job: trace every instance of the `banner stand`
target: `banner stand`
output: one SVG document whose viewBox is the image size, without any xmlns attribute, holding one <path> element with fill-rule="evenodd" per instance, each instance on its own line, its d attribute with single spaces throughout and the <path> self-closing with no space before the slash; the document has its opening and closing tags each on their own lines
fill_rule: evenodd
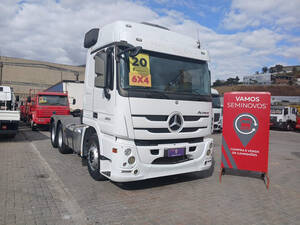
<svg viewBox="0 0 300 225">
<path fill-rule="evenodd" d="M 227 174 L 251 177 L 263 180 L 268 190 L 269 188 L 270 180 L 268 174 L 269 136 L 271 95 L 267 92 L 228 92 L 224 94 L 223 121 L 223 126 L 221 152 L 221 162 L 219 180 L 221 183 L 222 175 Z"/>
<path fill-rule="evenodd" d="M 268 173 L 261 173 L 261 178 L 264 182 L 266 186 L 267 189 L 269 190 L 270 179 L 269 178 Z M 219 180 L 220 184 L 222 181 L 222 176 L 225 175 L 225 168 L 220 167 Z"/>
</svg>

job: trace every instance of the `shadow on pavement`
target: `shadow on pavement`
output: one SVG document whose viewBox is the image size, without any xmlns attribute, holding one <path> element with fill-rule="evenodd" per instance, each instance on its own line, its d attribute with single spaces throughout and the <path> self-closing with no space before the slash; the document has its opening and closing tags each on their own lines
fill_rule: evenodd
<svg viewBox="0 0 300 225">
<path fill-rule="evenodd" d="M 152 188 L 158 187 L 175 184 L 180 183 L 187 182 L 200 179 L 204 179 L 212 176 L 214 171 L 215 162 L 213 160 L 213 164 L 212 166 L 209 170 L 203 171 L 184 174 L 155 178 L 145 180 L 130 182 L 121 183 L 113 182 L 115 185 L 122 189 L 129 190 L 138 190 Z"/>
</svg>

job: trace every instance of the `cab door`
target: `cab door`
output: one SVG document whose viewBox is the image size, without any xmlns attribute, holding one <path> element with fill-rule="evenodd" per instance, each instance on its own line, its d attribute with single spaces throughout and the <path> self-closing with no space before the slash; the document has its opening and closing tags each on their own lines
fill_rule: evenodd
<svg viewBox="0 0 300 225">
<path fill-rule="evenodd" d="M 114 77 L 114 47 L 109 47 L 97 53 L 94 58 L 95 62 L 95 79 L 93 93 L 93 118 L 96 122 L 100 123 L 100 129 L 105 133 L 110 133 L 112 130 L 112 126 L 113 114 L 115 103 L 115 97 Z"/>
</svg>

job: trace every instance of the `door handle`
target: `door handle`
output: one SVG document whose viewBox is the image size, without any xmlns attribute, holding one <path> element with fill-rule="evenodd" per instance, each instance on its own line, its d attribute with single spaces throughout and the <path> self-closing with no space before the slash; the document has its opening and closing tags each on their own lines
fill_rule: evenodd
<svg viewBox="0 0 300 225">
<path fill-rule="evenodd" d="M 93 118 L 98 118 L 98 113 L 97 112 L 93 112 Z"/>
</svg>

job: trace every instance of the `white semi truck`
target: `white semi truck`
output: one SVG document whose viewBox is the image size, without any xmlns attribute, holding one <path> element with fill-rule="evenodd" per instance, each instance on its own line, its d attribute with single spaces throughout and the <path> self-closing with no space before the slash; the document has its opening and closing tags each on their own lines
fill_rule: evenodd
<svg viewBox="0 0 300 225">
<path fill-rule="evenodd" d="M 68 94 L 68 98 L 70 106 L 70 109 L 71 113 L 75 111 L 76 110 L 82 110 L 83 108 L 83 97 L 84 83 L 83 81 L 67 80 L 63 80 L 45 90 L 43 91 L 48 92 L 64 92 Z"/>
<path fill-rule="evenodd" d="M 215 89 L 212 88 L 211 90 L 212 98 L 213 116 L 213 131 L 221 131 L 222 129 L 222 125 L 223 119 L 221 103 L 220 98 L 219 92 Z"/>
<path fill-rule="evenodd" d="M 93 29 L 85 34 L 84 47 L 88 49 L 87 53 L 83 99 L 83 113 L 81 117 L 65 116 L 53 116 L 51 120 L 51 142 L 54 147 L 58 147 L 61 153 L 74 152 L 87 159 L 88 172 L 96 180 L 108 179 L 119 182 L 125 182 L 205 170 L 209 170 L 212 166 L 213 140 L 206 137 L 211 134 L 212 108 L 210 84 L 211 80 L 207 62 L 209 58 L 207 51 L 200 48 L 196 41 L 183 35 L 172 32 L 161 26 L 145 23 L 138 23 L 119 21 L 97 29 Z"/>
<path fill-rule="evenodd" d="M 20 118 L 20 113 L 16 108 L 16 99 L 12 88 L 8 86 L 0 86 L 0 136 L 4 136 L 12 138 L 17 134 Z"/>
<path fill-rule="evenodd" d="M 287 130 L 289 131 L 295 129 L 296 125 L 297 109 L 296 107 L 286 106 L 271 106 L 270 119 L 270 128 L 274 128 Z"/>
</svg>

